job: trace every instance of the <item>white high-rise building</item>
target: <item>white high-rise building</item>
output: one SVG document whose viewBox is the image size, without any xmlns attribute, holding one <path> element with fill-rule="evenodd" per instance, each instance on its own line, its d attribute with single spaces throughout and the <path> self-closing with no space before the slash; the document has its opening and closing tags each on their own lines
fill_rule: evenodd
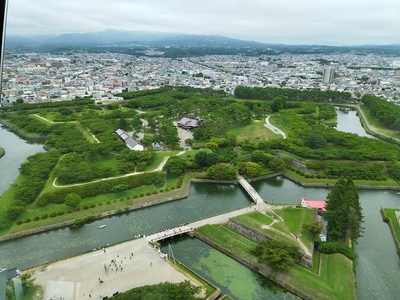
<svg viewBox="0 0 400 300">
<path fill-rule="evenodd" d="M 328 67 L 323 70 L 322 82 L 328 84 L 332 83 L 334 78 L 334 69 L 332 67 Z"/>
</svg>

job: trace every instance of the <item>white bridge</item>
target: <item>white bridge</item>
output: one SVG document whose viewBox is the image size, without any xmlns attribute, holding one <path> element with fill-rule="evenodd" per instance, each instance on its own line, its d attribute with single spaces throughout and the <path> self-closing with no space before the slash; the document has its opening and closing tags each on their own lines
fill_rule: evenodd
<svg viewBox="0 0 400 300">
<path fill-rule="evenodd" d="M 194 228 L 187 226 L 183 225 L 183 226 L 176 227 L 171 229 L 167 229 L 163 231 L 153 234 L 146 236 L 146 239 L 150 242 L 160 241 L 161 240 L 176 236 L 177 235 L 181 235 L 188 232 L 192 231 Z"/>
<path fill-rule="evenodd" d="M 243 176 L 239 175 L 237 179 L 239 183 L 245 190 L 256 204 L 260 204 L 264 203 L 264 201 L 261 197 L 250 184 Z"/>
</svg>

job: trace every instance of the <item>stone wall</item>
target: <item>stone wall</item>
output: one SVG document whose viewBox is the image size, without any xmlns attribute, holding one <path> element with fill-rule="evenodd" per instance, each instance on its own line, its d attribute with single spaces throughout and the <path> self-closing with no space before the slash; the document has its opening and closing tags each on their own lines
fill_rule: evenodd
<svg viewBox="0 0 400 300">
<path fill-rule="evenodd" d="M 44 139 L 47 137 L 45 136 L 39 136 L 29 135 L 18 129 L 7 122 L 3 120 L 0 119 L 0 123 L 11 130 L 19 136 L 26 139 Z"/>
<path fill-rule="evenodd" d="M 253 263 L 236 255 L 230 251 L 217 244 L 216 244 L 207 238 L 195 232 L 194 236 L 199 239 L 221 252 L 225 254 L 256 272 L 264 276 L 270 280 L 274 282 L 284 289 L 287 290 L 303 299 L 312 300 L 309 296 L 298 290 L 294 288 L 279 278 L 279 273 L 272 273 L 270 268 L 264 264 L 262 265 L 258 263 Z"/>
<path fill-rule="evenodd" d="M 272 240 L 272 237 L 264 233 L 260 232 L 255 229 L 244 224 L 238 221 L 233 219 L 229 219 L 227 225 L 227 227 L 235 231 L 248 238 L 257 242 L 261 241 L 263 239 Z M 310 268 L 312 268 L 313 264 L 313 256 L 310 256 L 305 253 L 301 251 L 300 252 L 300 264 Z"/>
</svg>

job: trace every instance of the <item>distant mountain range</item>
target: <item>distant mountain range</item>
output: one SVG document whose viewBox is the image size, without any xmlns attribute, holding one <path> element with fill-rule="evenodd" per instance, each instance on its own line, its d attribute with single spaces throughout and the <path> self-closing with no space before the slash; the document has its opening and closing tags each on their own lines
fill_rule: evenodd
<svg viewBox="0 0 400 300">
<path fill-rule="evenodd" d="M 87 46 L 100 45 L 123 44 L 129 43 L 133 44 L 151 46 L 185 46 L 208 47 L 251 47 L 255 48 L 266 47 L 266 44 L 252 41 L 246 41 L 222 36 L 212 35 L 200 35 L 178 34 L 169 33 L 147 32 L 108 30 L 107 31 L 92 33 L 80 33 L 64 34 L 57 36 L 33 36 L 29 37 L 11 36 L 6 36 L 5 44 L 6 48 L 25 47 L 35 47 L 47 45 L 70 46 Z"/>
<path fill-rule="evenodd" d="M 329 53 L 348 53 L 354 51 L 365 53 L 371 53 L 386 54 L 394 56 L 400 56 L 400 44 L 382 45 L 349 46 L 299 45 L 272 44 L 243 40 L 216 35 L 198 35 L 171 33 L 133 31 L 107 30 L 102 32 L 88 33 L 76 33 L 53 36 L 46 35 L 26 37 L 14 36 L 6 36 L 5 43 L 5 51 L 10 50 L 24 52 L 28 51 L 37 52 L 56 52 L 75 51 L 79 48 L 91 53 L 108 52 L 113 52 L 137 55 L 161 55 L 159 54 L 144 54 L 144 48 L 154 48 L 167 57 L 178 57 L 195 56 L 211 54 L 225 54 L 230 55 L 239 54 L 253 56 L 268 54 L 272 55 L 282 53 L 306 54 Z"/>
</svg>

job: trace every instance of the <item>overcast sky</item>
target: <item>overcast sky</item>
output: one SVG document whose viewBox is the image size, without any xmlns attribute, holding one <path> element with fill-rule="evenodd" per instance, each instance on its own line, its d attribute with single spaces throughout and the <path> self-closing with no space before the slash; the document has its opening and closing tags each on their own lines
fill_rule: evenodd
<svg viewBox="0 0 400 300">
<path fill-rule="evenodd" d="M 72 0 L 8 0 L 8 12 L 7 35 L 18 35 L 23 36 L 49 34 L 95 32 L 111 29 L 198 34 L 213 34 L 248 40 L 273 43 L 300 44 L 349 45 L 372 44 L 387 44 L 400 43 L 400 0 L 235 0 Z"/>
</svg>

